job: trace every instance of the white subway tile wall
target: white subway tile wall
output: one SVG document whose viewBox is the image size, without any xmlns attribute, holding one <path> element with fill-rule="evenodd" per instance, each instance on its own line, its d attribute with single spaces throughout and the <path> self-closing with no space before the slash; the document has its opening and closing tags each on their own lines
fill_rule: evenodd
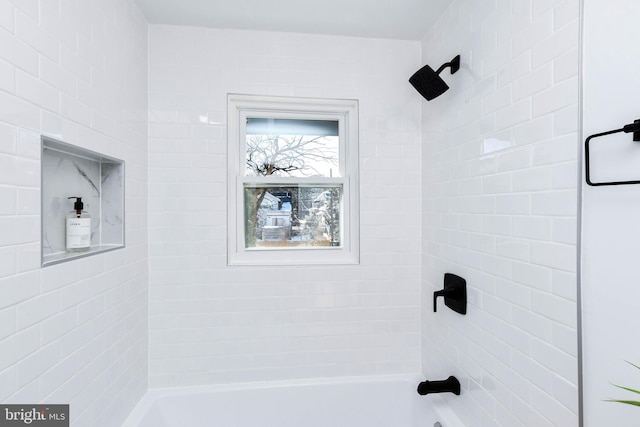
<svg viewBox="0 0 640 427">
<path fill-rule="evenodd" d="M 421 42 L 147 25 L 131 0 L 92 1 L 0 0 L 0 374 L 0 401 L 71 403 L 73 426 L 117 426 L 147 388 L 225 382 L 420 372 L 431 379 L 456 374 L 463 383 L 463 396 L 446 398 L 468 426 L 577 426 L 576 306 L 575 297 L 578 113 L 579 0 L 456 1 Z M 226 93 L 359 99 L 360 103 L 360 154 L 361 262 L 359 266 L 269 267 L 228 267 L 226 263 Z M 40 134 L 126 160 L 126 249 L 40 269 Z M 422 101 L 406 79 L 425 63 L 438 66 L 461 53 L 463 66 L 456 75 L 442 74 L 452 88 L 433 102 Z M 470 308 L 466 318 L 443 309 L 431 314 L 432 292 L 441 288 L 444 271 L 468 278 Z"/>
<path fill-rule="evenodd" d="M 406 80 L 419 67 L 419 41 L 399 41 L 244 31 L 218 30 L 154 25 L 150 27 L 149 125 L 150 387 L 354 375 L 419 373 L 420 321 L 420 100 Z M 359 99 L 360 152 L 361 262 L 359 266 L 267 267 L 228 267 L 226 257 L 226 114 L 227 93 L 309 97 Z"/>
<path fill-rule="evenodd" d="M 442 75 L 452 89 L 433 101 L 423 104 L 423 250 L 422 267 L 423 307 L 431 305 L 432 292 L 442 288 L 443 273 L 450 272 L 466 277 L 469 288 L 469 310 L 466 318 L 444 309 L 435 314 L 424 309 L 422 320 L 422 362 L 424 375 L 433 379 L 455 375 L 462 381 L 463 395 L 446 399 L 468 426 L 577 426 L 576 246 L 578 122 L 578 94 L 579 0 L 523 0 L 500 2 L 456 0 L 422 41 L 423 62 L 436 67 L 460 53 L 463 68 L 452 77 L 446 70 Z"/>
<path fill-rule="evenodd" d="M 130 0 L 65 2 L 47 1 L 0 0 L 0 400 L 4 403 L 70 403 L 72 426 L 112 427 L 120 424 L 147 388 L 148 352 L 148 281 L 146 215 L 147 210 L 147 25 L 144 18 Z M 40 138 L 42 134 L 126 160 L 126 225 L 127 249 L 40 269 Z"/>
</svg>

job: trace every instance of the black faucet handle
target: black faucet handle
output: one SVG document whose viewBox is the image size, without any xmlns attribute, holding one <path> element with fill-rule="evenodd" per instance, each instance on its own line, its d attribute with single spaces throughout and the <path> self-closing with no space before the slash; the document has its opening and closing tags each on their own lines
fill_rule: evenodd
<svg viewBox="0 0 640 427">
<path fill-rule="evenodd" d="M 444 297 L 446 306 L 460 314 L 466 314 L 467 299 L 466 280 L 456 275 L 449 273 L 445 273 L 444 278 L 444 289 L 434 292 L 433 302 L 434 308 L 434 312 L 437 312 L 437 299 L 440 295 Z"/>
<path fill-rule="evenodd" d="M 433 311 L 437 313 L 437 298 L 441 296 L 444 297 L 451 296 L 451 290 L 445 289 L 443 289 L 439 291 L 435 291 L 433 295 Z"/>
</svg>

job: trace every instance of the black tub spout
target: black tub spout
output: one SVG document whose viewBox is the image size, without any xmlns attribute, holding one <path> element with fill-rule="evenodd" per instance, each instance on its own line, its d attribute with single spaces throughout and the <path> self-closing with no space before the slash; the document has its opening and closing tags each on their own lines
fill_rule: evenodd
<svg viewBox="0 0 640 427">
<path fill-rule="evenodd" d="M 418 394 L 423 395 L 434 393 L 441 393 L 450 392 L 456 395 L 460 395 L 461 391 L 460 383 L 456 377 L 451 376 L 445 380 L 435 381 L 425 381 L 418 384 L 417 390 Z"/>
</svg>

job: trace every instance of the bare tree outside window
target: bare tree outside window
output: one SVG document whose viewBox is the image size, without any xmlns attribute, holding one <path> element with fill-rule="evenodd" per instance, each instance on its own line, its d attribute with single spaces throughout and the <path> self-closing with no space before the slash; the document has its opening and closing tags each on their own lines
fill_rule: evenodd
<svg viewBox="0 0 640 427">
<path fill-rule="evenodd" d="M 245 204 L 245 247 L 268 246 L 340 246 L 340 212 L 342 201 L 342 184 L 305 184 L 305 179 L 317 177 L 324 178 L 339 177 L 339 140 L 337 135 L 314 135 L 306 133 L 293 134 L 253 133 L 246 132 L 246 176 L 272 176 L 276 178 L 302 178 L 299 183 L 291 185 L 269 185 L 245 184 L 244 196 Z"/>
</svg>

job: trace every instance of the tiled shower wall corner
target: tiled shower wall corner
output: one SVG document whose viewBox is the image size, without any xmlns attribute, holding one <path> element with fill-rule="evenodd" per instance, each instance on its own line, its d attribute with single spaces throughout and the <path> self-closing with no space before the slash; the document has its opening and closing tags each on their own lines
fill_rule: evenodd
<svg viewBox="0 0 640 427">
<path fill-rule="evenodd" d="M 2 403 L 71 403 L 72 427 L 98 426 L 111 427 L 119 424 L 147 388 L 148 318 L 147 217 L 147 26 L 144 18 L 130 0 L 61 2 L 55 1 L 0 0 L 0 395 Z M 126 160 L 126 249 L 40 269 L 40 134 Z"/>
<path fill-rule="evenodd" d="M 456 75 L 442 74 L 452 88 L 436 100 L 423 105 L 423 292 L 423 305 L 428 308 L 433 291 L 442 288 L 442 275 L 448 271 L 466 277 L 470 291 L 470 307 L 466 318 L 446 310 L 436 314 L 424 311 L 422 326 L 423 371 L 427 377 L 458 376 L 463 384 L 463 396 L 448 398 L 449 403 L 468 426 L 541 427 L 578 425 L 577 381 L 576 246 L 578 122 L 579 96 L 579 0 L 538 0 L 494 1 L 456 0 L 423 41 L 423 61 L 436 67 L 460 53 L 463 67 Z"/>
<path fill-rule="evenodd" d="M 149 221 L 150 257 L 150 386 L 155 387 L 196 384 L 378 374 L 415 373 L 419 372 L 420 266 L 420 100 L 406 80 L 419 67 L 419 42 L 410 42 L 292 34 L 203 29 L 152 25 L 150 29 Z M 360 111 L 361 264 L 356 266 L 270 267 L 228 267 L 226 263 L 226 105 L 227 93 L 358 99 Z"/>
</svg>

